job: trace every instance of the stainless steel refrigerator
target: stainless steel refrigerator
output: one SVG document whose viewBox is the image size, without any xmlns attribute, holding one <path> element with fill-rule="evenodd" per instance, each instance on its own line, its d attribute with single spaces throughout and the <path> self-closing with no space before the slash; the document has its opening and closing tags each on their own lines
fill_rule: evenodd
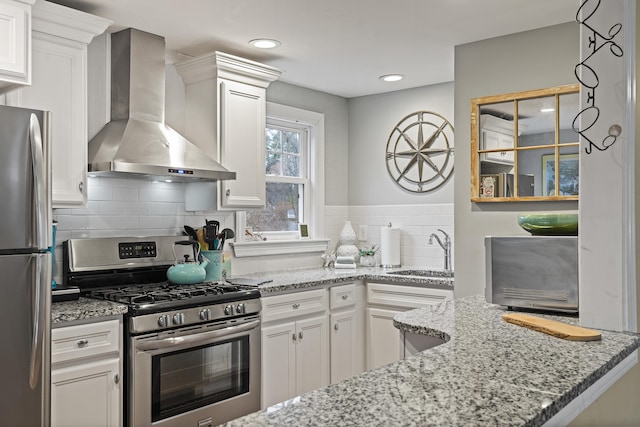
<svg viewBox="0 0 640 427">
<path fill-rule="evenodd" d="M 50 363 L 51 247 L 51 177 L 49 137 L 49 112 L 10 107 L 0 106 L 0 288 L 2 292 L 0 296 L 0 375 L 2 382 L 0 405 L 0 426 L 50 426 Z"/>
</svg>

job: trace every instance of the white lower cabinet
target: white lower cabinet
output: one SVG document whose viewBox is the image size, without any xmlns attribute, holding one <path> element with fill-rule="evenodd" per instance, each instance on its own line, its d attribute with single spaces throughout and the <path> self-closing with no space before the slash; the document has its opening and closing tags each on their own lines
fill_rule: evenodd
<svg viewBox="0 0 640 427">
<path fill-rule="evenodd" d="M 363 314 L 364 286 L 361 282 L 335 286 L 329 289 L 331 314 L 330 315 L 330 331 L 331 337 L 330 342 L 331 354 L 330 359 L 331 385 L 359 374 L 364 371 L 364 319 Z"/>
<path fill-rule="evenodd" d="M 367 308 L 367 370 L 374 369 L 401 359 L 404 353 L 402 337 L 398 329 L 393 326 L 393 317 L 405 310 L 394 310 L 375 308 Z"/>
<path fill-rule="evenodd" d="M 51 407 L 51 425 L 60 427 L 119 426 L 118 384 L 115 383 L 114 378 L 119 375 L 119 362 L 116 358 L 107 360 L 81 364 L 77 366 L 52 371 L 51 382 Z"/>
<path fill-rule="evenodd" d="M 405 340 L 400 330 L 393 326 L 393 317 L 397 314 L 413 309 L 435 304 L 453 299 L 453 290 L 448 290 L 380 283 L 367 282 L 367 308 L 366 312 L 367 332 L 366 352 L 367 356 L 367 370 L 374 369 L 399 360 L 405 357 Z"/>
<path fill-rule="evenodd" d="M 358 336 L 356 322 L 356 310 L 349 310 L 330 314 L 331 326 L 331 340 L 330 344 L 331 348 L 331 383 L 333 384 L 358 374 L 362 371 L 358 367 L 358 351 L 357 347 L 358 343 Z"/>
<path fill-rule="evenodd" d="M 262 314 L 262 408 L 264 408 L 329 384 L 329 323 L 327 313 L 327 289 L 315 290 L 262 298 L 263 309 Z"/>
<path fill-rule="evenodd" d="M 122 323 L 118 320 L 103 321 L 57 328 L 52 329 L 51 374 L 51 427 L 117 427 L 122 425 L 121 358 L 121 333 Z"/>
<path fill-rule="evenodd" d="M 405 311 L 454 299 L 452 290 L 390 284 L 357 282 L 341 284 L 325 289 L 317 289 L 262 298 L 262 409 L 294 397 L 346 379 L 361 373 L 401 359 L 409 355 L 442 343 L 439 339 L 413 334 L 402 334 L 393 324 L 393 316 Z"/>
</svg>

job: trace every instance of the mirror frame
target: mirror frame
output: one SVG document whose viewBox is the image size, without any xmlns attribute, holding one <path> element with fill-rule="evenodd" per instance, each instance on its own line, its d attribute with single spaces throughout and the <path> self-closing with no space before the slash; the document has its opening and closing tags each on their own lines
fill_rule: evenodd
<svg viewBox="0 0 640 427">
<path fill-rule="evenodd" d="M 563 196 L 559 195 L 555 196 L 497 197 L 480 197 L 480 154 L 500 151 L 514 151 L 514 171 L 515 187 L 517 187 L 518 168 L 517 164 L 518 151 L 536 149 L 553 149 L 555 154 L 555 164 L 559 164 L 560 147 L 580 146 L 580 142 L 577 137 L 577 142 L 559 144 L 559 116 L 558 101 L 560 95 L 580 92 L 580 84 L 571 84 L 562 86 L 476 98 L 471 99 L 471 201 L 476 203 L 538 201 L 557 201 L 578 200 L 580 195 Z M 480 108 L 484 105 L 514 101 L 514 116 L 517 116 L 517 101 L 525 101 L 523 100 L 555 96 L 556 109 L 555 114 L 555 136 L 553 144 L 518 147 L 518 137 L 517 120 L 514 129 L 514 145 L 513 150 L 480 150 L 479 140 L 480 134 L 479 122 L 480 118 Z M 556 176 L 556 184 L 555 188 L 558 188 L 558 176 Z"/>
</svg>

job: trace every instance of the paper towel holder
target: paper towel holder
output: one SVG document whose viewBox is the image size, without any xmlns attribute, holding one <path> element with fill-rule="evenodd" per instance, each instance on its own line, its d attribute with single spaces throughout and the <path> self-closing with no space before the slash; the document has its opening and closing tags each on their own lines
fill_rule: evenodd
<svg viewBox="0 0 640 427">
<path fill-rule="evenodd" d="M 390 221 L 386 228 L 381 229 L 381 268 L 397 268 L 401 267 L 400 258 L 400 248 L 399 229 L 393 229 L 397 235 L 396 235 L 394 240 L 391 235 L 392 231 L 392 224 Z M 396 251 L 390 255 L 386 253 L 387 251 L 391 252 L 394 248 L 392 247 L 395 246 Z M 384 231 L 385 229 L 389 230 L 388 233 Z"/>
</svg>

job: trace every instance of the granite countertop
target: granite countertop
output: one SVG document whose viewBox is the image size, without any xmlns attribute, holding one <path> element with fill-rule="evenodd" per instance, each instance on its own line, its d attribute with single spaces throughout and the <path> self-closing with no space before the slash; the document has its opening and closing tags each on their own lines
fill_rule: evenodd
<svg viewBox="0 0 640 427">
<path fill-rule="evenodd" d="M 391 282 L 399 284 L 410 284 L 449 289 L 453 289 L 454 283 L 454 278 L 450 277 L 443 270 L 431 270 L 408 267 L 404 268 L 386 269 L 379 267 L 359 267 L 355 269 L 316 268 L 242 275 L 243 278 L 272 280 L 259 286 L 262 296 L 316 288 L 329 285 L 333 285 L 356 280 L 380 281 Z M 403 275 L 393 274 L 394 272 L 410 270 L 428 273 L 430 277 L 423 275 Z"/>
<path fill-rule="evenodd" d="M 446 343 L 400 361 L 292 399 L 230 422 L 225 426 L 338 425 L 378 426 L 401 425 L 469 426 L 478 425 L 541 426 L 575 398 L 640 346 L 640 335 L 602 331 L 602 340 L 589 342 L 567 341 L 505 322 L 501 318 L 504 308 L 485 302 L 482 295 L 458 299 L 427 308 L 423 308 L 396 315 L 393 323 L 401 329 L 447 339 Z M 576 318 L 550 316 L 577 324 Z"/>
<path fill-rule="evenodd" d="M 411 269 L 429 272 L 433 277 L 396 275 L 392 274 L 394 271 L 409 270 L 409 268 L 385 269 L 377 267 L 369 267 L 344 270 L 339 270 L 331 268 L 320 268 L 304 269 L 242 275 L 243 278 L 263 279 L 271 281 L 258 287 L 262 296 L 273 294 L 284 293 L 327 286 L 360 279 L 387 281 L 391 282 L 453 289 L 453 277 L 444 277 L 447 273 L 437 270 Z M 75 301 L 56 302 L 52 304 L 52 324 L 123 314 L 127 312 L 126 305 L 105 301 L 100 301 L 83 298 Z"/>
<path fill-rule="evenodd" d="M 121 304 L 108 301 L 100 301 L 80 297 L 78 300 L 52 303 L 51 308 L 52 315 L 51 319 L 52 325 L 59 323 L 118 315 L 126 313 L 128 309 L 126 305 Z"/>
</svg>

